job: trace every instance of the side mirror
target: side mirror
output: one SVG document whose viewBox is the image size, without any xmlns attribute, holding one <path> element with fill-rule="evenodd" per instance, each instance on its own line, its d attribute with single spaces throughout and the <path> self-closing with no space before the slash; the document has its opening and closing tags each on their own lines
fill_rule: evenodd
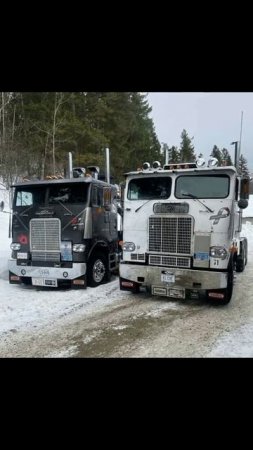
<svg viewBox="0 0 253 450">
<path fill-rule="evenodd" d="M 120 185 L 120 198 L 122 205 L 124 201 L 124 195 L 126 184 L 124 183 Z"/>
<path fill-rule="evenodd" d="M 249 199 L 249 194 L 250 178 L 248 177 L 244 177 L 242 178 L 241 179 L 240 197 L 240 198 L 245 200 Z"/>
<path fill-rule="evenodd" d="M 4 208 L 4 201 L 1 201 L 0 204 L 0 211 L 2 212 Z"/>
<path fill-rule="evenodd" d="M 238 202 L 238 204 L 239 208 L 244 209 L 248 207 L 248 200 L 246 199 L 240 199 Z"/>
</svg>

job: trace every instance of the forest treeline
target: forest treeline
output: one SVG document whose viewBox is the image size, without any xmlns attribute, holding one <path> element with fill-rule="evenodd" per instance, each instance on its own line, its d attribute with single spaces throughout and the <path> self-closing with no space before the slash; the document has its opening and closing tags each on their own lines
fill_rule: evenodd
<svg viewBox="0 0 253 450">
<path fill-rule="evenodd" d="M 68 153 L 72 152 L 74 166 L 86 167 L 90 165 L 97 165 L 103 170 L 105 166 L 105 148 L 110 147 L 110 162 L 111 174 L 117 183 L 123 180 L 123 174 L 140 166 L 145 161 L 159 160 L 164 165 L 167 150 L 169 157 L 169 162 L 195 161 L 197 155 L 194 148 L 193 138 L 189 138 L 186 129 L 182 131 L 180 148 L 173 146 L 170 149 L 166 143 L 161 144 L 157 136 L 153 120 L 150 116 L 152 109 L 149 104 L 146 93 L 132 92 L 2 92 L 0 99 L 0 175 L 4 183 L 8 186 L 21 177 L 29 177 L 42 179 L 49 175 L 63 174 L 66 169 L 68 158 Z M 225 161 L 228 166 L 231 161 L 229 153 L 226 149 L 219 150 L 216 144 L 210 154 L 218 158 L 220 164 Z M 242 165 L 245 171 L 247 167 L 246 159 Z"/>
</svg>

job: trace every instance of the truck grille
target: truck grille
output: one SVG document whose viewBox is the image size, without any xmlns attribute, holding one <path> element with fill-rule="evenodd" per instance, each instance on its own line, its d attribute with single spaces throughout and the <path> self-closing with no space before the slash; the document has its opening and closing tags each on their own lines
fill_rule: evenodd
<svg viewBox="0 0 253 450">
<path fill-rule="evenodd" d="M 149 264 L 154 265 L 168 266 L 184 268 L 190 268 L 191 259 L 188 257 L 165 256 L 160 255 L 150 255 L 149 258 Z"/>
<path fill-rule="evenodd" d="M 38 218 L 40 219 L 31 219 L 30 224 L 30 249 L 32 256 L 32 261 L 60 261 L 60 251 L 61 229 L 60 219 L 44 218 L 45 219 Z"/>
<path fill-rule="evenodd" d="M 193 218 L 189 216 L 185 217 L 179 216 L 181 217 L 149 217 L 149 252 L 176 254 L 191 255 L 191 245 L 193 229 Z"/>
</svg>

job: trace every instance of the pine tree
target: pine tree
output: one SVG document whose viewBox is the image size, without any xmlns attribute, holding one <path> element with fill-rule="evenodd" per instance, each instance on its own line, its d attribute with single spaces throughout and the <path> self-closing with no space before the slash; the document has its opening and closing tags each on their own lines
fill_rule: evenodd
<svg viewBox="0 0 253 450">
<path fill-rule="evenodd" d="M 243 157 L 243 154 L 241 154 L 239 160 L 238 169 L 238 173 L 241 175 L 248 177 L 250 177 L 250 174 L 248 169 L 247 162 L 246 158 Z"/>
<path fill-rule="evenodd" d="M 180 155 L 180 161 L 183 162 L 193 162 L 197 159 L 196 158 L 194 151 L 194 147 L 191 142 L 193 139 L 194 138 L 189 138 L 187 133 L 185 129 L 184 129 L 181 134 L 181 138 L 182 140 L 180 146 L 180 151 L 179 149 Z"/>
<path fill-rule="evenodd" d="M 134 92 L 25 92 L 1 93 L 0 102 L 0 175 L 11 182 L 15 181 L 15 177 L 27 175 L 42 178 L 46 175 L 62 171 L 67 162 L 67 153 L 72 152 L 74 166 L 98 165 L 102 170 L 105 166 L 105 148 L 109 146 L 111 173 L 116 182 L 122 180 L 125 171 L 132 170 L 141 165 L 145 161 L 161 160 L 161 146 L 157 137 L 153 121 L 149 116 L 151 109 L 146 98 L 146 94 Z"/>
<path fill-rule="evenodd" d="M 233 164 L 229 151 L 225 148 L 224 147 L 221 151 L 221 165 L 228 166 L 232 166 Z"/>
<path fill-rule="evenodd" d="M 218 164 L 220 167 L 222 158 L 221 152 L 217 146 L 218 145 L 214 145 L 212 152 L 211 151 L 210 156 L 217 159 L 218 160 Z"/>
<path fill-rule="evenodd" d="M 176 146 L 172 146 L 169 150 L 170 157 L 169 158 L 169 163 L 179 163 L 180 161 L 180 155 L 179 151 Z"/>
</svg>

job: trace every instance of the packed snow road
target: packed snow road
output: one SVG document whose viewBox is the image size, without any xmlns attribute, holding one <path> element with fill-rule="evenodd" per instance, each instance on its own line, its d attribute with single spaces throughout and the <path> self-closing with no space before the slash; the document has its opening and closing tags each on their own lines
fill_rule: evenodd
<svg viewBox="0 0 253 450">
<path fill-rule="evenodd" d="M 0 317 L 0 357 L 103 357 L 227 357 L 231 356 L 242 357 L 253 356 L 253 254 L 250 241 L 249 258 L 245 271 L 236 275 L 233 297 L 227 306 L 218 306 L 198 300 L 172 300 L 161 297 L 148 296 L 145 292 L 136 295 L 120 291 L 117 277 L 109 284 L 93 289 L 89 288 L 83 291 L 69 290 L 44 290 L 31 287 L 8 285 L 8 280 L 0 280 L 0 294 L 2 299 L 5 294 L 5 311 L 2 310 Z M 8 320 L 4 322 L 4 313 L 11 310 L 11 314 L 7 314 Z"/>
</svg>

